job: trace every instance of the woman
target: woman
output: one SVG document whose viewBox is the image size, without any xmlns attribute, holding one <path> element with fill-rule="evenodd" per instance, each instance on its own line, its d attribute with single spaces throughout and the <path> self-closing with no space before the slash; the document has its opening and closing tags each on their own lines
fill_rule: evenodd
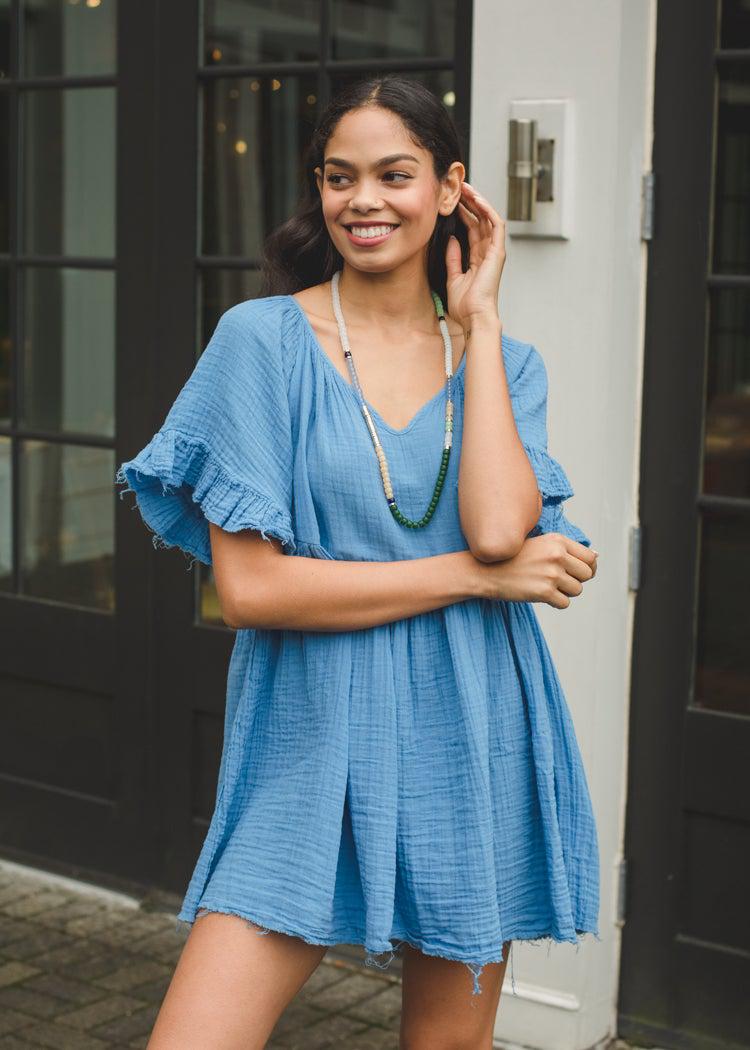
<svg viewBox="0 0 750 1050">
<path fill-rule="evenodd" d="M 212 567 L 224 619 L 237 633 L 229 671 L 224 742 L 215 811 L 178 919 L 192 927 L 149 1043 L 149 1050 L 263 1047 L 279 1017 L 333 943 L 362 943 L 369 963 L 403 953 L 402 1048 L 489 1047 L 511 941 L 571 941 L 598 930 L 598 842 L 587 785 L 570 715 L 531 602 L 566 608 L 596 571 L 596 551 L 561 509 L 572 490 L 563 469 L 546 450 L 546 370 L 537 349 L 503 334 L 497 303 L 504 258 L 504 225 L 493 207 L 467 184 L 455 127 L 441 101 L 414 81 L 390 76 L 358 83 L 332 101 L 316 130 L 308 158 L 309 190 L 299 212 L 266 242 L 266 294 L 228 309 L 156 436 L 119 471 L 159 546 L 176 546 Z"/>
</svg>

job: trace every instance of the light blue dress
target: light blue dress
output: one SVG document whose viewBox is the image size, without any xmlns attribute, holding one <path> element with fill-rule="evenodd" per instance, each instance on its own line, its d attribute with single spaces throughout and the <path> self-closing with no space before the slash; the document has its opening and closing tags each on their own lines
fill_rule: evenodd
<svg viewBox="0 0 750 1050">
<path fill-rule="evenodd" d="M 573 942 L 590 932 L 598 939 L 599 863 L 597 834 L 588 786 L 569 710 L 532 603 L 471 599 L 373 628 L 339 632 L 237 629 L 228 674 L 224 739 L 214 813 L 177 921 L 192 923 L 199 909 L 230 913 L 317 944 L 361 944 L 368 964 L 387 966 L 403 940 L 426 953 L 466 963 L 477 995 L 483 965 L 501 961 L 504 940 Z M 454 376 L 454 438 L 445 487 L 429 525 L 415 530 L 398 525 L 387 507 L 373 445 L 354 391 L 322 349 L 303 310 L 291 295 L 242 301 L 225 312 L 158 432 L 116 475 L 121 497 L 131 490 L 156 547 L 176 547 L 210 565 L 209 521 L 231 532 L 251 528 L 282 541 L 286 556 L 390 562 L 468 549 L 458 516 L 458 469 L 461 446 L 465 355 Z M 554 530 L 590 546 L 588 537 L 565 517 L 562 504 L 573 492 L 562 466 L 547 452 L 545 365 L 536 348 L 502 334 L 502 350 L 517 427 L 543 495 L 543 511 L 531 535 Z M 372 409 L 401 511 L 420 519 L 432 495 L 444 442 L 444 388 L 401 429 L 391 427 Z"/>
</svg>

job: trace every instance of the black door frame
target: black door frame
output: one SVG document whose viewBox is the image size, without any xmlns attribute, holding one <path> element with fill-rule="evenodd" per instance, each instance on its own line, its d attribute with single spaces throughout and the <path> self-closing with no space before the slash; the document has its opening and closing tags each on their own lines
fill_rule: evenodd
<svg viewBox="0 0 750 1050">
<path fill-rule="evenodd" d="M 3 767 L 0 773 L 0 812 L 2 812 L 2 856 L 20 862 L 134 893 L 144 882 L 149 883 L 157 870 L 157 828 L 148 799 L 153 796 L 148 761 L 152 749 L 141 747 L 150 722 L 148 695 L 137 687 L 143 678 L 146 630 L 134 638 L 142 619 L 130 605 L 130 621 L 137 626 L 126 650 L 117 645 L 117 624 L 134 599 L 139 607 L 137 588 L 147 575 L 139 573 L 136 547 L 123 548 L 123 562 L 113 567 L 122 600 L 118 614 L 17 594 L 21 543 L 20 440 L 34 438 L 66 444 L 114 449 L 115 441 L 100 435 L 33 431 L 20 423 L 23 336 L 22 290 L 27 267 L 114 269 L 118 273 L 126 260 L 22 253 L 18 233 L 27 189 L 22 180 L 22 123 L 18 120 L 26 89 L 84 91 L 93 86 L 117 89 L 117 109 L 140 82 L 148 93 L 150 39 L 149 3 L 139 0 L 131 5 L 118 5 L 118 56 L 123 64 L 116 75 L 19 76 L 19 57 L 24 46 L 19 0 L 11 0 L 9 8 L 10 77 L 0 85 L 3 103 L 9 106 L 9 197 L 16 205 L 11 211 L 9 251 L 0 263 L 10 271 L 10 334 L 15 351 L 11 427 L 2 429 L 12 439 L 14 592 L 0 594 L 4 731 Z M 106 767 L 98 790 L 84 790 L 69 785 L 88 780 L 76 774 L 90 764 L 95 751 L 97 767 Z M 74 726 L 64 734 L 64 747 L 58 747 L 53 728 L 66 721 Z M 27 761 L 39 740 L 47 765 Z M 118 157 L 122 152 L 127 121 L 118 126 Z M 137 201 L 129 222 L 140 213 Z M 136 253 L 139 262 L 143 258 L 142 244 Z"/>
<path fill-rule="evenodd" d="M 693 0 L 688 13 L 682 0 L 659 0 L 657 16 L 653 168 L 656 178 L 656 227 L 649 246 L 640 474 L 640 519 L 643 536 L 642 582 L 636 595 L 625 848 L 627 879 L 618 1004 L 618 1035 L 635 1041 L 693 1050 L 734 1046 L 722 1026 L 729 1010 L 737 1027 L 738 974 L 744 966 L 746 990 L 750 985 L 750 959 L 687 934 L 686 812 L 714 812 L 705 802 L 726 780 L 722 768 L 744 769 L 745 781 L 734 786 L 746 809 L 750 794 L 746 762 L 736 761 L 750 746 L 748 719 L 691 706 L 695 649 L 695 615 L 698 582 L 692 569 L 698 564 L 701 519 L 712 510 L 750 510 L 750 503 L 701 494 L 708 288 L 750 283 L 750 279 L 712 276 L 709 259 L 716 65 L 728 57 L 718 49 L 719 0 Z M 710 855 L 692 863 L 711 865 Z"/>
</svg>

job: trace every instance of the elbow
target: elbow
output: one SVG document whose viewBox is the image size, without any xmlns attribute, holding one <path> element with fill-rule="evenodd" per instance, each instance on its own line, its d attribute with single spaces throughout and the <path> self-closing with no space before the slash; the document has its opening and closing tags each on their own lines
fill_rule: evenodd
<svg viewBox="0 0 750 1050">
<path fill-rule="evenodd" d="M 536 493 L 536 510 L 531 524 L 527 518 L 519 519 L 505 524 L 503 531 L 498 531 L 491 535 L 480 536 L 477 542 L 471 545 L 472 552 L 477 559 L 484 562 L 493 562 L 511 559 L 520 553 L 529 534 L 537 524 L 543 507 L 543 499 L 542 494 L 537 488 Z"/>
<path fill-rule="evenodd" d="M 260 579 L 256 576 L 252 587 L 240 592 L 224 596 L 220 601 L 221 615 L 226 626 L 235 629 L 273 630 L 284 629 L 291 609 L 284 600 L 281 591 L 272 582 Z"/>
<path fill-rule="evenodd" d="M 519 509 L 511 516 L 503 515 L 503 520 L 498 520 L 499 515 L 482 514 L 481 520 L 472 524 L 476 527 L 463 529 L 473 556 L 481 562 L 490 563 L 511 559 L 520 553 L 530 533 L 537 523 L 541 514 L 543 503 L 542 493 L 534 486 L 536 508 L 531 522 L 529 514 L 522 514 Z"/>
<path fill-rule="evenodd" d="M 490 537 L 482 537 L 479 541 L 470 543 L 471 552 L 477 560 L 486 563 L 491 563 L 510 559 L 516 556 L 521 550 L 525 541 L 527 533 L 516 529 L 503 535 L 497 535 Z"/>
<path fill-rule="evenodd" d="M 257 531 L 249 530 L 233 535 L 211 523 L 212 562 L 215 587 L 222 621 L 228 627 L 233 629 L 273 627 L 279 618 L 280 606 L 287 604 L 279 600 L 280 595 L 286 595 L 287 583 L 280 576 L 281 567 L 286 567 L 287 559 L 282 555 L 280 542 L 274 539 L 271 543 L 261 538 Z"/>
<path fill-rule="evenodd" d="M 256 592 L 254 599 L 250 602 L 247 595 L 233 594 L 220 596 L 220 606 L 222 619 L 225 625 L 233 629 L 253 629 L 268 626 L 267 621 L 268 617 L 263 613 L 263 607 Z"/>
<path fill-rule="evenodd" d="M 236 603 L 231 604 L 226 600 L 220 602 L 221 615 L 224 624 L 233 629 L 239 629 L 245 626 L 239 613 Z"/>
</svg>

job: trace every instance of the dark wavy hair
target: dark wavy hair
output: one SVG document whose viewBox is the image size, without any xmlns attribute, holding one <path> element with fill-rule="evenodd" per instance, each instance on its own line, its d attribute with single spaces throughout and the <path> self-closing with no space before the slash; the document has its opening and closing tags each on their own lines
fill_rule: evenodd
<svg viewBox="0 0 750 1050">
<path fill-rule="evenodd" d="M 263 247 L 261 295 L 290 294 L 328 280 L 343 266 L 343 258 L 332 242 L 323 217 L 321 199 L 314 172 L 315 167 L 323 168 L 325 148 L 339 121 L 347 112 L 373 104 L 391 111 L 401 119 L 415 143 L 431 153 L 435 177 L 442 178 L 455 160 L 464 162 L 458 134 L 452 118 L 442 101 L 420 82 L 395 74 L 387 74 L 353 82 L 334 96 L 318 120 L 304 157 L 305 183 L 302 198 L 295 214 L 273 230 L 265 240 Z M 430 287 L 437 291 L 447 307 L 445 252 L 449 237 L 455 235 L 461 246 L 463 269 L 468 265 L 468 236 L 466 227 L 455 210 L 449 215 L 439 214 L 428 245 L 427 272 Z"/>
</svg>

